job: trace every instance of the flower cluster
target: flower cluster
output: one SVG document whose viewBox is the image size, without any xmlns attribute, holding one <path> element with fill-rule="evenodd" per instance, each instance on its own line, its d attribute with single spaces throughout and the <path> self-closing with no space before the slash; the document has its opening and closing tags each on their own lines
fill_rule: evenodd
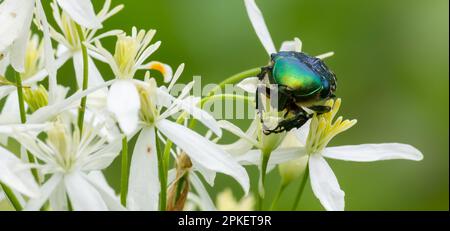
<svg viewBox="0 0 450 231">
<path fill-rule="evenodd" d="M 304 179 L 295 206 L 298 202 L 308 177 L 315 195 L 326 210 L 344 210 L 344 195 L 334 174 L 323 157 L 351 161 L 371 161 L 391 159 L 422 160 L 422 154 L 410 145 L 391 143 L 327 147 L 332 138 L 356 124 L 356 120 L 345 120 L 341 117 L 335 118 L 341 104 L 340 98 L 323 103 L 332 110 L 322 114 L 313 113 L 310 120 L 300 128 L 275 134 L 265 134 L 267 123 L 276 126 L 280 112 L 256 115 L 250 127 L 245 131 L 225 119 L 219 121 L 202 107 L 206 102 L 219 98 L 229 100 L 246 99 L 250 104 L 255 101 L 240 95 L 215 95 L 213 90 L 204 99 L 191 94 L 195 81 L 186 84 L 177 96 L 173 90 L 186 65 L 180 64 L 175 71 L 167 64 L 150 59 L 162 43 L 154 40 L 156 30 L 139 30 L 133 26 L 130 32 L 115 30 L 98 33 L 104 22 L 121 11 L 123 4 L 111 8 L 111 0 L 105 0 L 102 8 L 97 13 L 89 0 L 53 0 L 47 8 L 42 0 L 5 0 L 0 2 L 0 97 L 4 101 L 0 116 L 0 198 L 6 198 L 15 210 L 242 210 L 263 209 L 266 173 L 278 167 L 282 178 L 282 188 L 304 175 Z M 277 53 L 261 13 L 254 0 L 243 0 L 251 22 L 268 55 Z M 207 185 L 214 187 L 216 173 L 224 174 L 232 178 L 240 185 L 246 197 L 236 202 L 230 189 L 219 194 L 216 205 L 207 190 Z M 257 72 L 251 71 L 223 83 L 235 83 L 250 94 L 255 94 L 262 83 L 256 76 Z M 120 191 L 116 192 L 109 184 L 103 173 L 117 157 L 121 160 Z M 250 194 L 250 180 L 245 165 L 259 166 L 260 176 L 255 196 Z M 282 43 L 280 51 L 301 52 L 302 42 L 298 38 Z M 115 77 L 108 81 L 96 66 L 96 62 L 107 63 Z M 226 144 L 220 142 L 224 129 L 241 138 L 234 143 Z M 73 64 L 73 76 L 58 76 L 58 70 L 70 60 Z M 115 49 L 111 51 L 102 46 L 104 38 L 116 38 Z M 76 86 L 66 87 L 58 83 L 58 78 L 73 78 Z M 197 120 L 208 129 L 204 134 L 193 129 Z M 163 76 L 162 82 L 152 76 L 154 70 Z M 324 59 L 334 54 L 330 52 L 315 57 Z M 274 207 L 278 196 L 273 202 Z"/>
</svg>

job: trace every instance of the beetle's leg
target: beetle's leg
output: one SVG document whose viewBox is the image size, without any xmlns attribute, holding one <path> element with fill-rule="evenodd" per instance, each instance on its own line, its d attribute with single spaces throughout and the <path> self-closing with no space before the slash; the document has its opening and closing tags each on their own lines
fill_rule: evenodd
<svg viewBox="0 0 450 231">
<path fill-rule="evenodd" d="M 281 121 L 275 129 L 270 130 L 266 130 L 263 132 L 267 135 L 268 135 L 272 133 L 279 133 L 292 130 L 294 128 L 298 128 L 304 125 L 312 116 L 312 114 L 309 114 L 301 108 L 292 106 L 293 107 L 287 110 L 291 110 L 291 112 L 294 112 L 295 116 L 291 118 Z M 290 105 L 294 105 L 296 104 L 292 104 Z"/>
<path fill-rule="evenodd" d="M 292 94 L 286 86 L 282 85 L 278 85 L 277 91 L 278 103 L 278 111 L 282 111 L 286 109 L 286 114 L 285 112 L 284 117 L 286 117 L 292 109 L 297 110 L 298 106 L 294 104 L 295 100 Z"/>
<path fill-rule="evenodd" d="M 310 109 L 316 112 L 318 113 L 316 114 L 321 114 L 329 112 L 331 109 L 331 107 L 329 106 L 318 105 L 314 105 L 314 106 L 307 107 Z"/>
<path fill-rule="evenodd" d="M 285 131 L 289 131 L 295 128 L 299 128 L 305 124 L 312 116 L 311 114 L 304 113 L 299 113 L 293 118 L 288 119 L 281 121 L 275 129 L 269 130 L 264 130 L 264 134 L 268 135 L 272 133 L 280 133 Z"/>
<path fill-rule="evenodd" d="M 260 81 L 264 80 L 265 76 L 272 71 L 272 67 L 270 66 L 263 66 L 265 67 L 261 67 L 261 71 L 257 76 Z"/>
</svg>

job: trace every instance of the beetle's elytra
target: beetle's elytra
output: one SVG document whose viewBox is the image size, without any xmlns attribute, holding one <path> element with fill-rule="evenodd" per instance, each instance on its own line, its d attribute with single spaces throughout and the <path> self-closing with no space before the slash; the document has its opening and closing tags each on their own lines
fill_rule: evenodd
<svg viewBox="0 0 450 231">
<path fill-rule="evenodd" d="M 279 52 L 271 55 L 271 61 L 269 65 L 261 68 L 261 72 L 258 76 L 261 81 L 265 78 L 269 79 L 270 84 L 276 86 L 278 94 L 278 111 L 285 111 L 285 119 L 281 121 L 275 129 L 265 129 L 266 134 L 283 132 L 300 127 L 313 115 L 305 111 L 303 106 L 319 114 L 328 112 L 331 108 L 321 105 L 327 100 L 334 97 L 334 93 L 336 90 L 336 77 L 334 73 L 330 71 L 323 61 L 319 58 L 313 57 L 301 52 L 291 52 Z M 263 92 L 270 97 L 269 91 Z M 262 109 L 258 108 L 258 112 L 262 113 Z M 257 92 L 257 103 L 259 97 Z"/>
</svg>

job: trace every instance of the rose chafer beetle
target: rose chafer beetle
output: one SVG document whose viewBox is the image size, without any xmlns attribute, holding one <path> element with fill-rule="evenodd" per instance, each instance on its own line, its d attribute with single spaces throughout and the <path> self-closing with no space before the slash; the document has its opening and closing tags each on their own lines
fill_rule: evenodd
<svg viewBox="0 0 450 231">
<path fill-rule="evenodd" d="M 264 113 L 259 100 L 261 92 L 270 98 L 270 94 L 277 93 L 277 107 L 279 112 L 284 112 L 284 117 L 275 128 L 271 129 L 265 127 L 264 134 L 278 133 L 300 127 L 308 121 L 314 113 L 320 114 L 329 112 L 331 108 L 323 105 L 323 102 L 334 97 L 334 93 L 336 89 L 336 77 L 334 73 L 330 71 L 323 61 L 319 58 L 313 57 L 301 52 L 287 51 L 282 51 L 271 55 L 271 60 L 269 65 L 261 68 L 261 71 L 258 77 L 261 82 L 268 78 L 269 86 L 263 85 L 264 90 L 260 91 L 261 87 L 256 94 L 257 109 L 260 114 Z"/>
</svg>

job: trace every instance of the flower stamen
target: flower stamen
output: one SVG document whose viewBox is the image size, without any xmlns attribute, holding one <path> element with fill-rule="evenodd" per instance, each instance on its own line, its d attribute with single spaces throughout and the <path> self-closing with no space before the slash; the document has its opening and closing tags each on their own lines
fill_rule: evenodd
<svg viewBox="0 0 450 231">
<path fill-rule="evenodd" d="M 333 123 L 333 120 L 339 110 L 341 103 L 341 99 L 337 99 L 336 101 L 332 100 L 327 101 L 326 106 L 331 106 L 331 111 L 320 115 L 314 115 L 311 121 L 311 123 L 308 137 L 306 147 L 308 154 L 312 154 L 317 153 L 324 149 L 333 138 L 337 135 L 347 130 L 357 123 L 357 120 L 343 120 L 342 116 L 338 117 Z"/>
</svg>

